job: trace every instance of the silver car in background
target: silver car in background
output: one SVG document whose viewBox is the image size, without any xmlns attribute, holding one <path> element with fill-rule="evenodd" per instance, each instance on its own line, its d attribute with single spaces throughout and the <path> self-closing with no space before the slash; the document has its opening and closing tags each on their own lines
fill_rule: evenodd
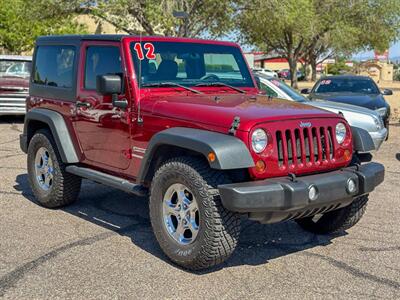
<svg viewBox="0 0 400 300">
<path fill-rule="evenodd" d="M 265 92 L 269 96 L 300 102 L 333 112 L 338 114 L 341 113 L 351 126 L 358 127 L 368 131 L 373 140 L 375 146 L 375 150 L 378 150 L 385 139 L 387 135 L 387 130 L 384 125 L 382 118 L 378 113 L 372 110 L 358 106 L 322 100 L 314 100 L 312 101 L 305 97 L 282 81 L 272 77 L 268 77 L 258 73 L 254 73 L 259 86 L 259 89 Z"/>
<path fill-rule="evenodd" d="M 31 70 L 32 57 L 28 56 L 0 55 L 0 115 L 22 115 L 26 113 L 25 100 L 28 95 L 29 81 Z"/>
</svg>

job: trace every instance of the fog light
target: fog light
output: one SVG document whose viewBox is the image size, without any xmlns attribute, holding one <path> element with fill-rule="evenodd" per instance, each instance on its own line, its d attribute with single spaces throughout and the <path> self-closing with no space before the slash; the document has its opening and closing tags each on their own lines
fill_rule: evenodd
<svg viewBox="0 0 400 300">
<path fill-rule="evenodd" d="M 255 167 L 256 165 L 256 170 L 261 173 L 265 171 L 266 166 L 264 162 L 265 161 L 260 160 L 258 162 L 257 160 Z"/>
<path fill-rule="evenodd" d="M 355 180 L 350 178 L 349 180 L 348 178 L 347 185 L 347 191 L 352 194 L 352 193 L 356 192 L 357 187 L 356 184 Z"/>
<path fill-rule="evenodd" d="M 350 160 L 352 156 L 350 151 L 346 149 L 344 152 L 344 158 L 346 161 Z"/>
<path fill-rule="evenodd" d="M 316 186 L 314 185 L 310 185 L 308 191 L 308 196 L 311 201 L 313 201 L 317 199 L 318 197 L 318 190 Z"/>
</svg>

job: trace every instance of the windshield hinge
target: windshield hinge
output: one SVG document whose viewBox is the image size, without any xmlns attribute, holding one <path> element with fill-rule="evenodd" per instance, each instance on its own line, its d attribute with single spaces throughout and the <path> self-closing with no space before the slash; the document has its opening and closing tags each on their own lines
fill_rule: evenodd
<svg viewBox="0 0 400 300">
<path fill-rule="evenodd" d="M 234 135 L 236 134 L 236 130 L 239 128 L 240 124 L 240 118 L 241 117 L 235 116 L 232 122 L 232 124 L 228 132 L 230 135 Z"/>
</svg>

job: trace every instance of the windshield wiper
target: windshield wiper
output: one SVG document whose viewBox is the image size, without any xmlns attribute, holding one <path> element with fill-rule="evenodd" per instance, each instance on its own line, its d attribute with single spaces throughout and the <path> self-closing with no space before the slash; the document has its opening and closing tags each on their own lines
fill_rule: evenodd
<svg viewBox="0 0 400 300">
<path fill-rule="evenodd" d="M 203 93 L 199 91 L 185 86 L 177 83 L 171 82 L 155 82 L 153 83 L 148 83 L 142 84 L 142 87 L 161 87 L 166 86 L 164 87 L 170 86 L 174 86 L 182 88 L 197 94 L 201 94 Z"/>
<path fill-rule="evenodd" d="M 243 90 L 238 88 L 222 82 L 210 82 L 208 83 L 200 83 L 195 85 L 198 86 L 225 86 L 230 88 L 241 93 L 247 93 Z"/>
</svg>

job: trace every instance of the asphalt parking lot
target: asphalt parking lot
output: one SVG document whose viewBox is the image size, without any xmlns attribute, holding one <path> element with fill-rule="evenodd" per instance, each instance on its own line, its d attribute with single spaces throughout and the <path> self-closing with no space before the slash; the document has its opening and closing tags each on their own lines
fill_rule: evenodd
<svg viewBox="0 0 400 300">
<path fill-rule="evenodd" d="M 72 206 L 59 210 L 49 210 L 38 206 L 33 198 L 27 182 L 26 157 L 19 148 L 19 135 L 23 127 L 22 118 L 0 118 L 0 297 L 12 299 L 73 298 L 85 299 L 136 298 L 290 298 L 294 299 L 315 298 L 400 298 L 400 126 L 390 126 L 391 138 L 373 158 L 386 166 L 386 179 L 371 196 L 366 216 L 343 236 L 326 236 L 314 235 L 303 231 L 293 222 L 270 225 L 262 225 L 248 221 L 244 222 L 239 247 L 230 260 L 219 268 L 199 273 L 188 272 L 171 264 L 160 250 L 152 233 L 148 217 L 147 199 L 133 197 L 111 188 L 85 181 L 78 202 Z"/>
</svg>

